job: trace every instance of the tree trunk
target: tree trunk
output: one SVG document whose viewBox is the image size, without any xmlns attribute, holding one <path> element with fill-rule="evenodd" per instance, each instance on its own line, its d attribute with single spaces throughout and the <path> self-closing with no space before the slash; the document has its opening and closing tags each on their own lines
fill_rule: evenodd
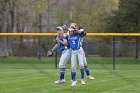
<svg viewBox="0 0 140 93">
<path fill-rule="evenodd" d="M 48 8 L 47 12 L 48 10 L 47 17 L 47 27 L 48 25 L 47 29 L 48 27 L 47 31 L 50 32 L 50 16 L 49 18 L 50 14 L 50 0 L 46 1 L 48 2 Z"/>
<path fill-rule="evenodd" d="M 7 37 L 5 36 L 1 37 L 0 38 L 0 57 L 7 57 L 8 56 L 8 52 L 7 41 Z M 6 32 L 7 24 L 6 26 L 6 21 L 3 21 L 3 23 L 2 27 L 1 32 Z"/>
<path fill-rule="evenodd" d="M 7 6 L 6 2 L 2 1 L 4 2 L 1 1 L 1 5 L 0 3 L 2 9 L 0 10 L 1 16 L 1 25 L 0 23 L 1 27 L 1 32 L 6 32 L 7 28 L 7 22 L 8 12 L 8 8 L 5 6 Z M 0 38 L 0 57 L 7 57 L 8 56 L 8 52 L 7 41 L 7 37 L 5 36 L 1 37 Z"/>
<path fill-rule="evenodd" d="M 10 18 L 11 16 L 10 21 L 11 19 L 10 24 L 10 32 L 13 33 L 13 31 L 15 23 L 15 13 L 14 9 L 15 8 L 11 9 L 10 14 Z M 14 55 L 14 51 L 12 50 L 14 50 L 12 46 L 14 39 L 13 41 L 14 37 L 7 37 L 8 41 L 8 47 L 9 53 L 10 55 Z"/>
</svg>

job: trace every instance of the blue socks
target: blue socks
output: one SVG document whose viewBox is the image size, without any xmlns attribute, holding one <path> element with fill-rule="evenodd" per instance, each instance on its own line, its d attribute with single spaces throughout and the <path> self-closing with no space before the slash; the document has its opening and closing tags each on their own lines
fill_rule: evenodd
<svg viewBox="0 0 140 93">
<path fill-rule="evenodd" d="M 85 66 L 85 70 L 88 77 L 90 74 L 88 66 Z"/>
<path fill-rule="evenodd" d="M 84 69 L 80 69 L 81 75 L 81 79 L 84 79 Z"/>
<path fill-rule="evenodd" d="M 60 68 L 60 80 L 64 79 L 65 72 L 66 68 Z M 76 79 L 76 72 L 71 72 L 71 78 L 74 82 Z M 85 66 L 85 70 L 88 77 L 90 74 L 88 67 L 89 66 Z M 80 69 L 81 75 L 81 79 L 84 79 L 84 69 Z"/>
<path fill-rule="evenodd" d="M 64 79 L 65 72 L 66 68 L 60 68 L 60 80 Z"/>
<path fill-rule="evenodd" d="M 71 78 L 74 82 L 76 79 L 76 72 L 71 72 Z"/>
</svg>

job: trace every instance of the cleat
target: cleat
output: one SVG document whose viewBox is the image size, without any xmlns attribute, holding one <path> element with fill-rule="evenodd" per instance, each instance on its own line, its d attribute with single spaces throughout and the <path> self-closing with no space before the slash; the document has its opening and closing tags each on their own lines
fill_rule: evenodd
<svg viewBox="0 0 140 93">
<path fill-rule="evenodd" d="M 65 79 L 61 79 L 63 80 L 58 80 L 54 82 L 57 84 L 65 83 Z"/>
<path fill-rule="evenodd" d="M 86 77 L 91 80 L 93 80 L 95 78 L 91 76 Z"/>
<path fill-rule="evenodd" d="M 76 83 L 77 85 L 77 81 L 74 81 Z M 73 81 L 72 79 L 71 82 L 73 82 Z"/>
<path fill-rule="evenodd" d="M 85 80 L 83 79 L 81 79 L 81 84 L 84 85 L 85 85 Z"/>
<path fill-rule="evenodd" d="M 71 87 L 76 86 L 77 81 L 72 81 L 72 83 Z"/>
</svg>

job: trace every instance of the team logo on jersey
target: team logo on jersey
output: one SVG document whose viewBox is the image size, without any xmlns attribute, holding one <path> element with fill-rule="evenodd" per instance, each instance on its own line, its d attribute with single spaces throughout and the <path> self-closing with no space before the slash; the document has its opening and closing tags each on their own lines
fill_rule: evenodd
<svg viewBox="0 0 140 93">
<path fill-rule="evenodd" d="M 72 40 L 76 40 L 78 38 L 76 37 L 70 37 L 67 39 Z"/>
</svg>

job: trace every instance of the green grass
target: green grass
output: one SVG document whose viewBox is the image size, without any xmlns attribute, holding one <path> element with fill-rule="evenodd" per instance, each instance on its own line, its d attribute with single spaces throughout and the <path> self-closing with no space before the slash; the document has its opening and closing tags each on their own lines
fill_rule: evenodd
<svg viewBox="0 0 140 93">
<path fill-rule="evenodd" d="M 116 59 L 116 70 L 112 70 L 112 59 L 108 58 L 88 58 L 88 62 L 90 69 L 91 74 L 95 77 L 95 80 L 90 80 L 86 79 L 86 85 L 81 85 L 80 82 L 80 73 L 78 69 L 77 72 L 77 79 L 78 83 L 76 87 L 70 87 L 71 83 L 70 69 L 67 69 L 65 77 L 66 81 L 66 83 L 62 84 L 54 84 L 54 81 L 58 79 L 59 75 L 59 69 L 55 69 L 54 70 L 55 66 L 54 58 L 43 58 L 41 62 L 35 58 L 18 58 L 10 57 L 12 58 L 4 59 L 0 59 L 0 93 L 140 93 L 140 63 L 139 65 L 140 60 L 130 59 L 126 58 L 122 58 Z M 70 61 L 67 65 L 67 68 L 70 68 Z"/>
</svg>

